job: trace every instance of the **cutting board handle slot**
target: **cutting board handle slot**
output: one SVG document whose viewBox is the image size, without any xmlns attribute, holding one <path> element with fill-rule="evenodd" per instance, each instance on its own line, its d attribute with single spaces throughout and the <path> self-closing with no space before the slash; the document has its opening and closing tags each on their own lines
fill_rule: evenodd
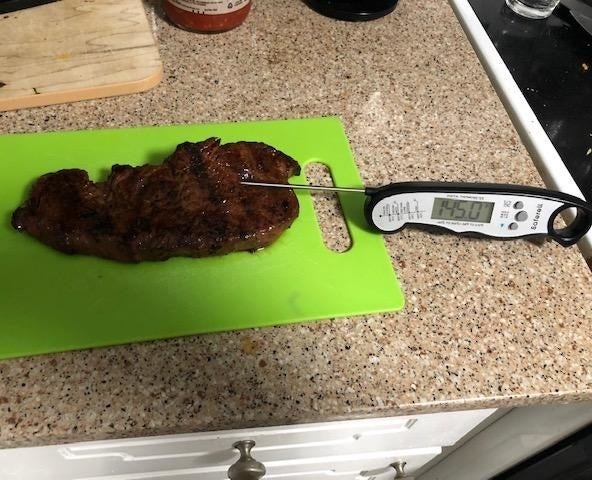
<svg viewBox="0 0 592 480">
<path fill-rule="evenodd" d="M 351 249 L 353 242 L 344 216 L 342 207 L 337 194 L 328 192 L 313 192 L 311 193 L 316 219 L 320 229 L 325 246 L 329 249 L 337 253 L 342 253 Z M 307 181 L 311 184 L 330 186 L 335 186 L 330 168 L 325 164 L 318 162 L 310 162 L 305 167 L 305 174 Z"/>
</svg>

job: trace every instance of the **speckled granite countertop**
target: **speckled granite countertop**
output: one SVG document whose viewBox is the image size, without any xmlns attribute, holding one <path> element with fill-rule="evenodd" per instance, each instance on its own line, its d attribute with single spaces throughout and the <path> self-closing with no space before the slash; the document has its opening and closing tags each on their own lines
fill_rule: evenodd
<svg viewBox="0 0 592 480">
<path fill-rule="evenodd" d="M 410 230 L 385 239 L 408 300 L 405 310 L 397 314 L 322 321 L 308 324 L 193 337 L 0 362 L 0 446 L 30 445 L 56 442 L 180 432 L 431 411 L 592 399 L 592 348 L 591 274 L 577 248 L 564 249 L 552 243 L 498 242 L 434 235 Z M 199 122 L 336 115 L 342 117 L 362 175 L 367 184 L 418 179 L 515 182 L 542 184 L 446 0 L 402 0 L 394 15 L 366 24 L 341 23 L 318 16 L 297 0 L 255 0 L 254 9 L 243 27 L 223 35 L 198 36 L 167 25 L 155 4 L 146 4 L 166 67 L 163 84 L 144 94 L 0 114 L 1 133 Z"/>
</svg>

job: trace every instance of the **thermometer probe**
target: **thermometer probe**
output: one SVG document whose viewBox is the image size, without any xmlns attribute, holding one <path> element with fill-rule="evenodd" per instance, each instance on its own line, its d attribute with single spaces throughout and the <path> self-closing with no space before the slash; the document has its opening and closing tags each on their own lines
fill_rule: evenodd
<svg viewBox="0 0 592 480">
<path fill-rule="evenodd" d="M 266 183 L 243 181 L 242 184 L 261 187 L 272 187 L 320 191 L 361 193 L 367 196 L 364 211 L 366 220 L 373 229 L 383 233 L 395 233 L 410 225 L 428 228 L 436 227 L 460 234 L 470 233 L 497 239 L 511 239 L 537 235 L 547 235 L 563 246 L 573 245 L 585 235 L 592 225 L 592 205 L 577 197 L 564 193 L 540 188 L 516 185 L 481 183 L 423 182 L 401 182 L 378 187 L 354 188 Z M 571 207 L 577 210 L 575 218 L 566 228 L 555 228 L 554 221 L 559 214 Z"/>
</svg>

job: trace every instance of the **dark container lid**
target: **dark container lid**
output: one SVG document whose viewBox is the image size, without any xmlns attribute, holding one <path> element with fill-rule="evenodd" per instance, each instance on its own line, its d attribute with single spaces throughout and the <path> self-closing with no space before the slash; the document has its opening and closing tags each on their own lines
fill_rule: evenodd
<svg viewBox="0 0 592 480">
<path fill-rule="evenodd" d="M 399 0 L 363 0 L 359 1 L 351 0 L 304 0 L 306 4 L 319 13 L 326 16 L 342 20 L 353 21 L 364 21 L 376 19 L 386 15 L 394 10 Z"/>
</svg>

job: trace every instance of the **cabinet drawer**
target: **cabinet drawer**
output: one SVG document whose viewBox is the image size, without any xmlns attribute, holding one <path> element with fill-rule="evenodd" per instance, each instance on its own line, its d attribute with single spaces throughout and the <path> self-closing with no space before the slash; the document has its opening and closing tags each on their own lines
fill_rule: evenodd
<svg viewBox="0 0 592 480">
<path fill-rule="evenodd" d="M 120 478 L 153 478 L 146 475 L 177 475 L 169 478 L 175 478 L 197 469 L 200 475 L 215 475 L 211 478 L 225 478 L 226 469 L 239 457 L 231 445 L 237 440 L 253 439 L 257 444 L 252 454 L 270 469 L 280 469 L 287 465 L 327 465 L 328 461 L 341 465 L 351 460 L 357 472 L 366 468 L 361 462 L 379 458 L 385 467 L 401 453 L 415 449 L 432 449 L 428 452 L 439 451 L 441 446 L 452 445 L 496 410 L 482 410 L 357 420 L 276 427 L 223 431 L 108 441 L 91 442 L 54 446 L 7 450 L 0 450 L 0 478 L 26 480 L 66 480 L 82 478 Z M 324 467 L 316 470 L 339 471 L 336 467 Z"/>
<path fill-rule="evenodd" d="M 473 428 L 492 414 L 495 410 L 478 410 L 474 411 L 455 412 L 311 424 L 236 430 L 145 438 L 145 439 L 83 443 L 64 447 L 59 451 L 68 459 L 117 458 L 127 461 L 160 462 L 169 460 L 198 459 L 203 462 L 217 462 L 231 459 L 234 455 L 231 445 L 236 441 L 248 438 L 256 441 L 258 457 L 267 462 L 283 459 L 315 457 L 321 452 L 325 455 L 354 454 L 381 450 L 385 444 L 394 449 L 402 449 L 452 445 Z"/>
<path fill-rule="evenodd" d="M 265 466 L 267 471 L 264 480 L 281 479 L 289 479 L 365 480 L 369 477 L 361 475 L 366 471 L 381 470 L 398 460 L 404 460 L 406 464 L 406 472 L 410 475 L 441 453 L 441 449 L 436 447 L 421 449 L 397 450 L 358 455 L 345 455 L 332 457 L 309 459 L 297 459 L 271 462 Z M 197 465 L 189 468 L 123 473 L 107 472 L 102 475 L 87 476 L 82 472 L 75 473 L 71 471 L 54 472 L 50 477 L 35 477 L 55 480 L 67 478 L 73 480 L 208 480 L 227 480 L 226 472 L 229 465 L 207 466 Z"/>
</svg>

